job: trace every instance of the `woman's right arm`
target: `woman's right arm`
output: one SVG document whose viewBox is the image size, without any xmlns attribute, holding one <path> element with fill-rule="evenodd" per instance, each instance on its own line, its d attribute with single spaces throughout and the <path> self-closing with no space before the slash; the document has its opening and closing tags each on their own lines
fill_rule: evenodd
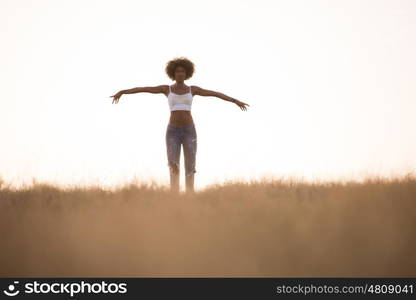
<svg viewBox="0 0 416 300">
<path fill-rule="evenodd" d="M 158 85 L 160 86 L 156 86 L 148 87 L 150 86 L 144 87 L 138 87 L 120 91 L 124 94 L 130 94 L 143 92 L 156 93 L 162 93 L 164 92 L 167 85 Z"/>
<path fill-rule="evenodd" d="M 114 97 L 113 102 L 114 103 L 118 103 L 120 97 L 124 94 L 130 94 L 143 92 L 156 93 L 165 93 L 168 86 L 166 85 L 161 85 L 157 86 L 151 86 L 141 87 L 137 87 L 130 89 L 122 90 L 117 93 L 114 95 L 113 95 L 109 97 Z"/>
</svg>

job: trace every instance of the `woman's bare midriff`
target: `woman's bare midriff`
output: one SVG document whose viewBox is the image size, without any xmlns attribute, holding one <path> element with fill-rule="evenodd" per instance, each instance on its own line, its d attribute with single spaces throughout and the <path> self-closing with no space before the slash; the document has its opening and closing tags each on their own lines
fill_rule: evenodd
<svg viewBox="0 0 416 300">
<path fill-rule="evenodd" d="M 191 116 L 191 111 L 183 110 L 174 110 L 176 111 L 171 111 L 170 119 L 168 124 L 176 127 L 180 127 L 189 125 L 194 124 L 193 121 L 192 114 Z"/>
</svg>

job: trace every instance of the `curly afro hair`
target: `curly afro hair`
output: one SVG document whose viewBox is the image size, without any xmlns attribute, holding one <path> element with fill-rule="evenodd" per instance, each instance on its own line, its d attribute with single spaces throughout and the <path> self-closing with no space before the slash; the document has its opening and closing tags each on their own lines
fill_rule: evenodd
<svg viewBox="0 0 416 300">
<path fill-rule="evenodd" d="M 175 71 L 178 66 L 180 66 L 184 68 L 186 72 L 186 76 L 185 80 L 191 78 L 195 70 L 194 63 L 187 58 L 185 57 L 177 57 L 167 62 L 166 66 L 165 71 L 169 78 L 170 78 L 175 81 Z"/>
</svg>

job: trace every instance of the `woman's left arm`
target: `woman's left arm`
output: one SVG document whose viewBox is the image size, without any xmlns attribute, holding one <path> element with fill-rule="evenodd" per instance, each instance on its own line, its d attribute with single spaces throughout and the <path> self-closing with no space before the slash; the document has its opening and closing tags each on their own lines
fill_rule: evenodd
<svg viewBox="0 0 416 300">
<path fill-rule="evenodd" d="M 249 104 L 242 102 L 236 99 L 219 92 L 202 88 L 198 86 L 193 86 L 193 95 L 207 96 L 211 96 L 220 98 L 226 101 L 232 102 L 239 106 L 241 110 L 247 110 L 246 105 L 249 106 L 251 106 Z"/>
</svg>

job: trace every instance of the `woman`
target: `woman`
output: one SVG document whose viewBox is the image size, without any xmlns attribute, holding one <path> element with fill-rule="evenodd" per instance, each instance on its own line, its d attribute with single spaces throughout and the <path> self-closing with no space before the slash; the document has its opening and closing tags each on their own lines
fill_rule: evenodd
<svg viewBox="0 0 416 300">
<path fill-rule="evenodd" d="M 214 96 L 234 103 L 239 106 L 242 111 L 246 110 L 246 105 L 249 105 L 219 92 L 205 89 L 198 86 L 186 86 L 184 81 L 192 77 L 194 70 L 194 63 L 185 57 L 171 59 L 166 65 L 165 71 L 169 78 L 177 82 L 173 85 L 162 85 L 150 87 L 138 87 L 121 91 L 110 97 L 114 98 L 112 103 L 117 104 L 120 98 L 123 94 L 130 94 L 142 92 L 155 93 L 163 93 L 167 97 L 171 113 L 169 122 L 166 132 L 166 142 L 168 163 L 170 174 L 170 189 L 174 192 L 179 192 L 180 154 L 182 144 L 184 152 L 186 192 L 194 192 L 194 179 L 197 144 L 197 136 L 195 127 L 191 113 L 192 100 L 194 95 L 205 96 Z"/>
</svg>

